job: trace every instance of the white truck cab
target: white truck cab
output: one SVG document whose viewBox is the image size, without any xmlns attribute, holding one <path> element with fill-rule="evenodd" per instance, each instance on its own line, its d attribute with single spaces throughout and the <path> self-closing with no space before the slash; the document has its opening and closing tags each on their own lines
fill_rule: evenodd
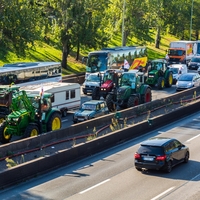
<svg viewBox="0 0 200 200">
<path fill-rule="evenodd" d="M 172 64 L 168 66 L 170 70 L 171 72 L 172 70 L 173 76 L 173 83 L 175 84 L 177 81 L 180 75 L 183 74 L 188 73 L 188 69 L 186 64 Z"/>
</svg>

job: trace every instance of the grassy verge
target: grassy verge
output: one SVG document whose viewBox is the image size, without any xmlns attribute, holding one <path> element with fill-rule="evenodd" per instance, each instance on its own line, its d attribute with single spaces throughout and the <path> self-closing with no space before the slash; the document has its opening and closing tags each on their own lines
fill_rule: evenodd
<svg viewBox="0 0 200 200">
<path fill-rule="evenodd" d="M 60 49 L 54 48 L 54 47 L 41 42 L 36 42 L 36 43 L 35 47 L 28 51 L 26 57 L 16 57 L 18 56 L 11 52 L 7 52 L 6 56 L 2 56 L 6 54 L 5 53 L 3 49 L 0 49 L 0 66 L 1 66 L 6 63 L 20 62 L 33 61 L 52 61 L 61 62 L 62 54 L 62 50 Z M 170 35 L 162 35 L 161 39 L 160 48 L 158 49 L 154 47 L 154 43 L 148 43 L 144 45 L 147 46 L 148 50 L 148 56 L 150 60 L 158 58 L 163 58 L 165 55 L 170 42 L 174 40 L 178 40 L 176 38 Z M 68 57 L 68 68 L 67 70 L 63 69 L 63 75 L 67 75 L 68 74 L 84 72 L 85 71 L 85 67 L 80 61 L 76 61 L 74 55 L 72 55 Z M 121 37 L 120 35 L 116 35 L 111 41 L 109 45 L 107 46 L 121 46 Z M 142 45 L 134 38 L 126 45 Z M 89 51 L 93 51 L 93 49 L 82 49 L 81 54 L 83 55 L 87 55 Z M 152 41 L 155 36 L 152 32 Z"/>
</svg>

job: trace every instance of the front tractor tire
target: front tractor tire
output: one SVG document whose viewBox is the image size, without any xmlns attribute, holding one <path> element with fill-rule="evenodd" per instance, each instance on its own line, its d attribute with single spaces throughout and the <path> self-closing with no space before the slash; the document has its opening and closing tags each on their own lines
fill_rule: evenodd
<svg viewBox="0 0 200 200">
<path fill-rule="evenodd" d="M 163 89 L 165 85 L 165 81 L 163 77 L 159 77 L 157 87 L 159 90 Z"/>
<path fill-rule="evenodd" d="M 136 96 L 130 96 L 127 103 L 127 107 L 129 108 L 139 105 L 139 98 Z"/>
<path fill-rule="evenodd" d="M 167 87 L 171 87 L 173 83 L 173 77 L 172 72 L 170 72 L 167 74 L 165 86 Z"/>
<path fill-rule="evenodd" d="M 142 103 L 145 103 L 153 101 L 152 100 L 152 93 L 150 88 L 148 87 L 145 92 L 143 96 L 142 94 Z"/>
<path fill-rule="evenodd" d="M 56 130 L 60 129 L 62 125 L 61 118 L 60 114 L 58 113 L 53 113 L 48 122 L 47 123 L 47 132 Z"/>
<path fill-rule="evenodd" d="M 37 125 L 35 124 L 29 124 L 25 130 L 24 135 L 25 138 L 37 136 L 39 135 L 39 129 Z"/>
<path fill-rule="evenodd" d="M 100 100 L 100 97 L 99 88 L 94 88 L 92 92 L 92 100 Z"/>
<path fill-rule="evenodd" d="M 109 111 L 112 112 L 116 110 L 115 108 L 115 104 L 113 102 L 113 95 L 112 94 L 108 94 L 106 97 L 106 103 Z"/>
<path fill-rule="evenodd" d="M 7 128 L 5 125 L 5 124 L 2 123 L 0 127 L 0 142 L 3 144 L 9 143 L 12 137 L 12 135 L 11 134 L 7 134 L 5 133 Z"/>
</svg>

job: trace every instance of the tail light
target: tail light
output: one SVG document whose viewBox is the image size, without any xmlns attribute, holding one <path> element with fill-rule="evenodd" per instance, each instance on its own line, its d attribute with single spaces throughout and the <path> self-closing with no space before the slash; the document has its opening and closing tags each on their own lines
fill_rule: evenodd
<svg viewBox="0 0 200 200">
<path fill-rule="evenodd" d="M 141 158 L 140 154 L 136 153 L 135 153 L 134 157 L 136 158 L 134 159 L 140 159 Z"/>
<path fill-rule="evenodd" d="M 166 159 L 166 155 L 162 155 L 164 156 L 157 156 L 156 159 L 158 161 L 164 161 Z"/>
</svg>

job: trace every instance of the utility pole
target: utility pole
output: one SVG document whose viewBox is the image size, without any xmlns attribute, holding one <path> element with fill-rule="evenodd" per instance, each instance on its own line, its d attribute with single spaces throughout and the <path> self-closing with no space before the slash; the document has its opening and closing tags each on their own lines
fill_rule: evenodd
<svg viewBox="0 0 200 200">
<path fill-rule="evenodd" d="M 125 36 L 124 32 L 126 31 L 124 31 L 125 27 L 124 22 L 125 18 L 124 20 L 125 16 L 125 8 L 126 0 L 124 0 L 123 3 L 122 17 L 122 46 L 125 46 Z"/>
<path fill-rule="evenodd" d="M 189 40 L 191 40 L 192 30 L 192 24 L 193 10 L 193 6 L 194 0 L 192 0 L 191 10 L 191 14 L 190 25 L 190 33 Z"/>
</svg>

